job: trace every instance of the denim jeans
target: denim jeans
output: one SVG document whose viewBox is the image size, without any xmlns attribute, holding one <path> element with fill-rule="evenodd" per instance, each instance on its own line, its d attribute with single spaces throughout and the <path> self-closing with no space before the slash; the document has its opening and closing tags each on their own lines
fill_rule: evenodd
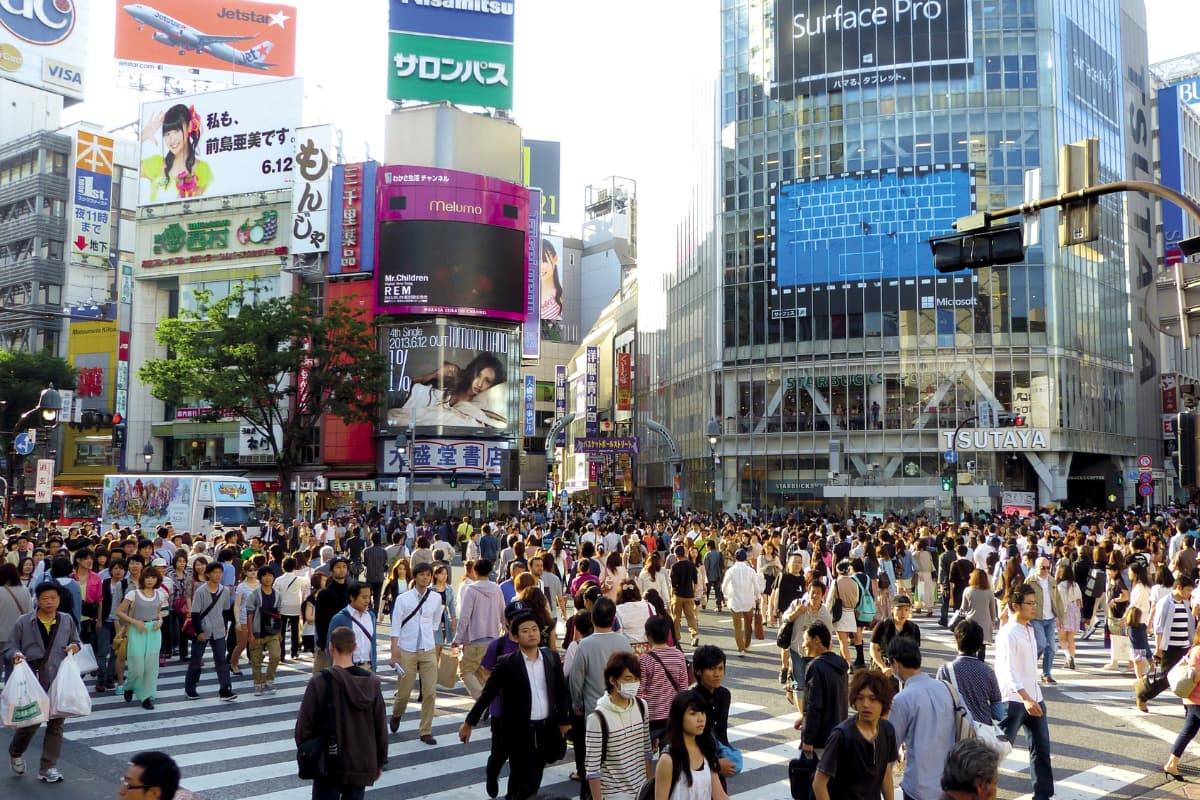
<svg viewBox="0 0 1200 800">
<path fill-rule="evenodd" d="M 1034 800 L 1051 800 L 1054 794 L 1054 782 L 1051 764 L 1050 749 L 1050 737 L 1045 702 L 1039 702 L 1043 716 L 1037 717 L 1030 716 L 1022 702 L 1010 701 L 1008 705 L 1008 714 L 1002 725 L 1008 739 L 1015 744 L 1017 731 L 1023 727 L 1029 739 L 1030 758 Z"/>
<path fill-rule="evenodd" d="M 104 621 L 97 629 L 95 652 L 98 667 L 97 674 L 97 684 L 111 686 L 116 684 L 116 655 L 112 647 L 112 642 L 115 637 L 115 630 L 113 621 Z"/>
<path fill-rule="evenodd" d="M 1034 630 L 1037 650 L 1042 655 L 1042 671 L 1044 676 L 1050 676 L 1058 644 L 1056 626 L 1057 628 L 1056 619 L 1035 619 L 1030 621 Z"/>
<path fill-rule="evenodd" d="M 230 670 L 226 654 L 226 638 L 213 639 L 211 637 L 203 641 L 195 640 L 193 643 L 188 667 L 185 678 L 185 692 L 194 693 L 200 677 L 203 658 L 206 649 L 211 645 L 221 693 L 226 694 L 232 691 Z"/>
<path fill-rule="evenodd" d="M 1185 704 L 1186 713 L 1184 723 L 1172 747 L 1172 754 L 1177 758 L 1182 758 L 1186 748 L 1200 730 L 1200 706 Z"/>
</svg>

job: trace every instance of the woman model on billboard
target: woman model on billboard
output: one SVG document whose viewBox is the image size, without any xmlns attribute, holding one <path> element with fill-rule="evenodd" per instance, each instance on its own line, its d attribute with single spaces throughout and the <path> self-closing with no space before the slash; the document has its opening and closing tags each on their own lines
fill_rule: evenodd
<svg viewBox="0 0 1200 800">
<path fill-rule="evenodd" d="M 541 296 L 541 318 L 545 320 L 559 320 L 562 315 L 562 299 L 563 291 L 558 268 L 560 256 L 552 242 L 547 239 L 542 239 L 540 268 Z"/>
<path fill-rule="evenodd" d="M 484 352 L 477 355 L 463 369 L 448 361 L 438 369 L 414 378 L 411 394 L 400 408 L 389 411 L 389 426 L 406 427 L 411 423 L 417 426 L 478 427 L 506 428 L 507 419 L 476 400 L 493 387 L 506 382 L 506 371 L 500 360 L 493 354 Z"/>
<path fill-rule="evenodd" d="M 141 178 L 150 182 L 151 201 L 156 203 L 202 196 L 212 182 L 212 171 L 208 164 L 197 159 L 197 149 L 200 143 L 202 128 L 200 115 L 194 106 L 175 104 L 166 110 L 155 113 L 140 134 L 143 148 L 148 141 L 158 146 L 158 136 L 160 131 L 166 154 L 156 154 L 143 158 L 141 165 Z"/>
</svg>

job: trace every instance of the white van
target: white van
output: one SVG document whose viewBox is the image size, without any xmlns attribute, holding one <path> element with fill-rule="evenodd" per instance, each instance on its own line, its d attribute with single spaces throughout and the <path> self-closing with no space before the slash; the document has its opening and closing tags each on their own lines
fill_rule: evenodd
<svg viewBox="0 0 1200 800">
<path fill-rule="evenodd" d="M 177 533 L 187 532 L 208 536 L 219 521 L 225 529 L 236 529 L 245 523 L 249 536 L 260 535 L 261 528 L 249 479 L 237 476 L 209 475 L 185 475 L 165 473 L 124 473 L 105 476 L 102 503 L 102 524 L 105 529 L 114 522 L 123 527 L 140 523 L 143 530 L 150 531 L 169 522 Z"/>
</svg>

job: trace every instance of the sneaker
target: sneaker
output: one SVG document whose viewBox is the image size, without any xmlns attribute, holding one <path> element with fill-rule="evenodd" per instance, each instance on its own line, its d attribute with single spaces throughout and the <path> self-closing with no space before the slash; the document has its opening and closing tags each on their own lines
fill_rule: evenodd
<svg viewBox="0 0 1200 800">
<path fill-rule="evenodd" d="M 272 683 L 266 683 L 263 688 L 264 694 L 271 695 L 275 695 L 277 690 Z"/>
<path fill-rule="evenodd" d="M 63 776 L 57 768 L 53 767 L 38 773 L 38 780 L 50 784 L 58 783 L 63 781 Z"/>
<path fill-rule="evenodd" d="M 254 687 L 254 695 L 259 696 L 263 694 L 264 689 L 262 685 L 256 684 Z"/>
<path fill-rule="evenodd" d="M 231 690 L 227 693 L 222 691 L 219 696 L 222 701 L 232 701 L 237 699 L 238 695 Z"/>
<path fill-rule="evenodd" d="M 187 700 L 196 700 L 200 699 L 200 695 L 193 691 L 185 691 L 185 696 Z"/>
<path fill-rule="evenodd" d="M 23 757 L 15 756 L 10 757 L 10 765 L 14 774 L 18 776 L 23 776 L 26 771 L 26 763 Z"/>
</svg>

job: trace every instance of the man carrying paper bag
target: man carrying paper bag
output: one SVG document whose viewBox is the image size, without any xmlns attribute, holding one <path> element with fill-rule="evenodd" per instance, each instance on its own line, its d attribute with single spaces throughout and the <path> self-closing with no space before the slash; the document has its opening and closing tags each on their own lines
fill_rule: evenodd
<svg viewBox="0 0 1200 800">
<path fill-rule="evenodd" d="M 59 613 L 60 595 L 57 583 L 47 582 L 38 586 L 36 592 L 36 610 L 18 618 L 8 638 L 6 653 L 15 665 L 25 660 L 36 674 L 43 689 L 49 690 L 64 659 L 80 650 L 80 640 L 77 626 L 70 614 Z M 39 780 L 48 783 L 62 782 L 63 778 L 55 766 L 62 748 L 64 717 L 49 719 L 40 761 Z M 21 727 L 15 731 L 9 749 L 12 771 L 19 776 L 25 773 L 26 765 L 23 756 L 40 725 Z"/>
</svg>

